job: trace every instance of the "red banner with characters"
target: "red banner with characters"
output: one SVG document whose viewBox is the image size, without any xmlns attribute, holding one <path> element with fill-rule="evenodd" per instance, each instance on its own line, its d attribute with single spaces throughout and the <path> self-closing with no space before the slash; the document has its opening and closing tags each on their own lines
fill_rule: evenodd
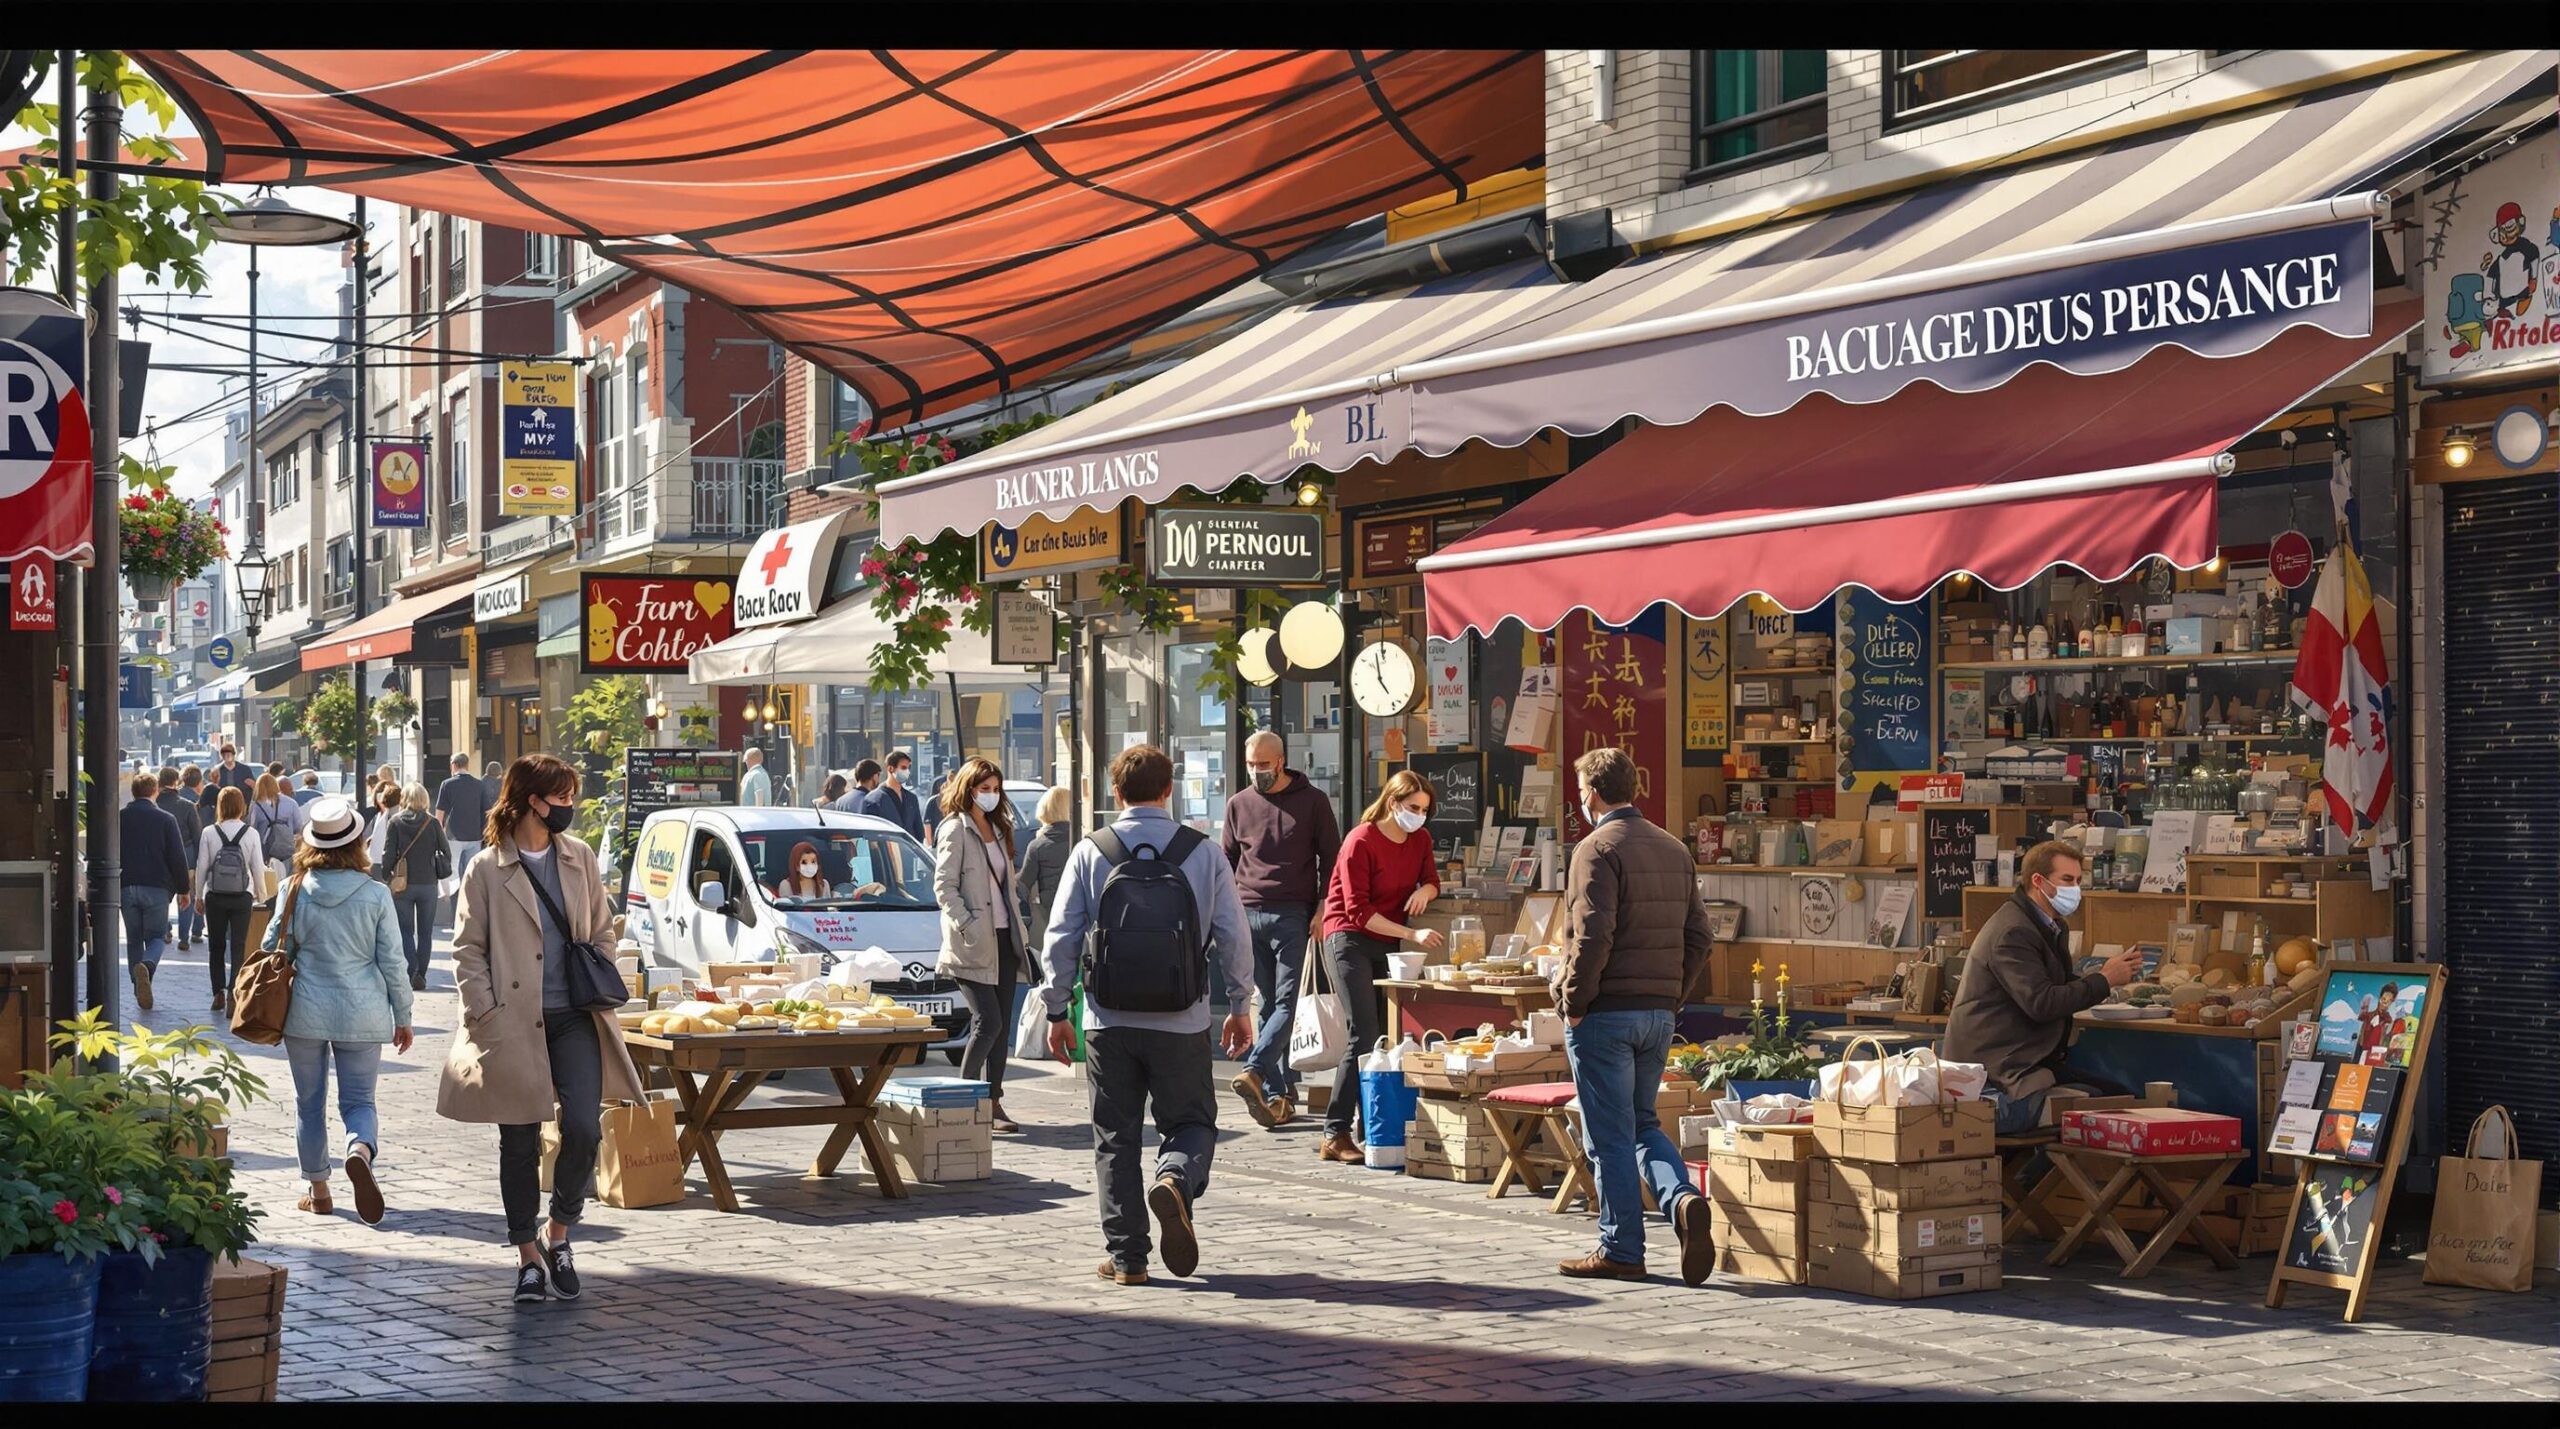
<svg viewBox="0 0 2560 1429">
<path fill-rule="evenodd" d="M 587 616 L 581 666 L 582 672 L 686 671 L 691 654 L 734 633 L 733 582 L 672 575 L 587 575 L 583 581 L 582 604 Z"/>
<path fill-rule="evenodd" d="M 1558 629 L 1555 637 L 1561 650 L 1562 678 L 1559 690 L 1564 730 L 1561 788 L 1565 806 L 1565 838 L 1577 841 L 1590 831 L 1581 813 L 1581 790 L 1571 771 L 1571 762 L 1590 749 L 1615 745 L 1626 748 L 1638 767 L 1636 807 L 1658 825 L 1666 822 L 1669 677 L 1665 638 L 1664 607 L 1657 605 L 1629 625 L 1616 627 L 1596 623 L 1587 612 L 1575 611 Z"/>
</svg>

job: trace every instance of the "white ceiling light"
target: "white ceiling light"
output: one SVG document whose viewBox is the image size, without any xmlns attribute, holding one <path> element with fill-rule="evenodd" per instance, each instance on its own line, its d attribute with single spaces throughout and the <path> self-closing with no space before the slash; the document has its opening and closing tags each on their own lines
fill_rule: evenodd
<svg viewBox="0 0 2560 1429">
<path fill-rule="evenodd" d="M 1341 655 L 1345 641 L 1345 628 L 1339 615 L 1330 605 L 1315 601 L 1303 601 L 1291 607 L 1283 617 L 1278 630 L 1278 641 L 1281 653 L 1291 668 L 1299 670 L 1322 670 L 1333 666 Z"/>
<path fill-rule="evenodd" d="M 1279 653 L 1274 647 L 1276 632 L 1267 627 L 1247 629 L 1240 637 L 1241 652 L 1236 666 L 1239 676 L 1256 687 L 1266 687 L 1278 682 L 1280 671 L 1273 662 Z"/>
</svg>

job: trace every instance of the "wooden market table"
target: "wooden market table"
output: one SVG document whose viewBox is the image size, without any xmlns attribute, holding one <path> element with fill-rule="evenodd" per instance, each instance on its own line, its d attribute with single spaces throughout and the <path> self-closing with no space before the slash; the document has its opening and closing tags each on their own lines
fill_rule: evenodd
<svg viewBox="0 0 2560 1429">
<path fill-rule="evenodd" d="M 2180 1155 L 2146 1156 L 2057 1142 L 2045 1148 L 2059 1176 L 2083 1197 L 2086 1210 L 2059 1239 L 2047 1257 L 2048 1265 L 2063 1266 L 2093 1232 L 2102 1235 L 2125 1263 L 2125 1278 L 2146 1277 L 2184 1233 L 2192 1232 L 2200 1248 L 2222 1269 L 2236 1268 L 2237 1258 L 2200 1216 L 2208 1201 L 2247 1157 L 2243 1152 L 2209 1152 Z M 2138 1246 L 2113 1214 L 2118 1204 L 2136 1183 L 2144 1184 L 2168 1211 L 2146 1245 Z M 2200 1179 L 2183 1188 L 2160 1173 L 2163 1167 L 2185 1167 L 2201 1172 Z M 2091 1173 L 2092 1168 L 2113 1168 L 2102 1186 Z"/>
<path fill-rule="evenodd" d="M 810 1168 L 812 1176 L 832 1176 L 845 1151 L 856 1140 L 884 1198 L 903 1198 L 908 1192 L 875 1128 L 876 1102 L 896 1067 L 921 1062 L 924 1049 L 944 1036 L 938 1029 L 928 1028 L 667 1035 L 625 1031 L 624 1041 L 638 1065 L 667 1072 L 680 1090 L 680 1164 L 689 1167 L 697 1155 L 717 1206 L 727 1213 L 741 1209 L 717 1145 L 722 1134 L 731 1130 L 794 1126 L 830 1126 L 833 1130 Z M 842 1099 L 835 1105 L 743 1109 L 744 1100 L 759 1086 L 781 1072 L 817 1069 L 829 1071 Z"/>
<path fill-rule="evenodd" d="M 1529 1013 L 1554 1007 L 1552 995 L 1546 984 L 1492 987 L 1465 986 L 1426 980 L 1377 979 L 1375 985 L 1387 998 L 1387 1021 L 1392 1036 L 1421 1036 L 1432 1030 L 1452 1035 L 1470 1032 L 1496 1012 L 1507 1012 L 1512 1023 L 1524 1023 Z"/>
</svg>

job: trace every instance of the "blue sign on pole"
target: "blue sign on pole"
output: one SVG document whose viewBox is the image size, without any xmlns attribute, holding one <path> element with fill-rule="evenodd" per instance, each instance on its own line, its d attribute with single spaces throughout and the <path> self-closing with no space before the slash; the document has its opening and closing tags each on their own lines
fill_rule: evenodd
<svg viewBox="0 0 2560 1429">
<path fill-rule="evenodd" d="M 207 649 L 207 657 L 210 664 L 218 670 L 228 670 L 236 659 L 236 650 L 232 641 L 227 637 L 220 637 L 211 642 Z"/>
<path fill-rule="evenodd" d="M 123 709 L 150 709 L 153 703 L 153 671 L 147 667 L 127 664 L 120 667 L 119 707 Z"/>
</svg>

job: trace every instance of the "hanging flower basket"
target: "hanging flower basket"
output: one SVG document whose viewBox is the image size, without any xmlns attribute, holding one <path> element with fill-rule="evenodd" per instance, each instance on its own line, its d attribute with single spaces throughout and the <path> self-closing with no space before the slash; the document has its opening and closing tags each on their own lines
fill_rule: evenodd
<svg viewBox="0 0 2560 1429">
<path fill-rule="evenodd" d="M 165 599 L 174 585 L 191 579 L 224 557 L 227 527 L 208 512 L 171 494 L 164 486 L 128 494 L 119 507 L 122 571 L 138 597 L 149 602 Z"/>
</svg>

